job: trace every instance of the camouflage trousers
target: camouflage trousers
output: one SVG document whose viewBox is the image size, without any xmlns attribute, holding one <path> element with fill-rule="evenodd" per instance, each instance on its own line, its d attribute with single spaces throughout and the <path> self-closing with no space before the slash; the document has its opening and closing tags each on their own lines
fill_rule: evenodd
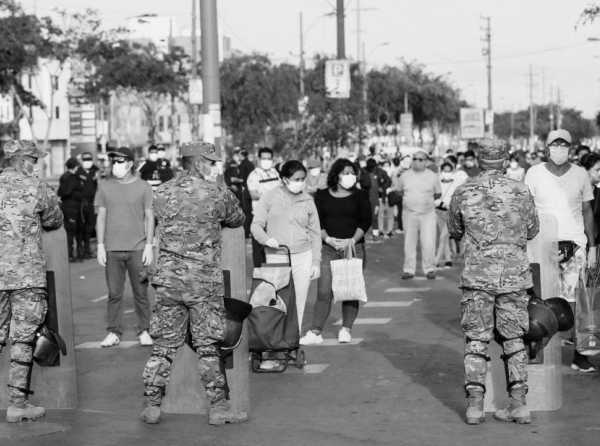
<svg viewBox="0 0 600 446">
<path fill-rule="evenodd" d="M 508 393 L 516 392 L 527 393 L 527 368 L 528 358 L 522 338 L 529 328 L 529 318 L 527 308 L 529 297 L 526 291 L 520 291 L 505 293 L 496 293 L 479 290 L 464 289 L 461 301 L 461 325 L 466 338 L 464 362 L 465 372 L 465 390 L 485 389 L 485 380 L 487 371 L 488 353 L 488 344 L 494 337 L 494 329 L 498 335 L 504 352 L 503 358 L 505 365 Z"/>
<path fill-rule="evenodd" d="M 32 363 L 33 347 L 35 339 L 35 334 L 45 318 L 47 307 L 46 290 L 42 288 L 27 288 L 16 290 L 0 290 L 0 353 L 5 345 L 10 345 L 10 363 L 8 383 L 8 392 L 11 405 L 21 405 L 28 399 Z"/>
<path fill-rule="evenodd" d="M 161 286 L 155 286 L 156 296 L 156 305 L 150 323 L 150 334 L 154 340 L 152 353 L 146 364 L 143 374 L 147 404 L 159 406 L 166 389 L 169 380 L 172 364 L 178 350 L 185 342 L 189 327 L 193 347 L 198 355 L 198 370 L 209 401 L 213 404 L 226 398 L 226 378 L 220 367 L 218 344 L 224 339 L 225 317 L 222 284 L 216 284 L 200 291 L 175 289 Z"/>
</svg>

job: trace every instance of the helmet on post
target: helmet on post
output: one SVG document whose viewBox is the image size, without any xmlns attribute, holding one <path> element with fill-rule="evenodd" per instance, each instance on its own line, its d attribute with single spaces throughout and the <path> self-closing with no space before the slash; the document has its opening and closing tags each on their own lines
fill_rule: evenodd
<svg viewBox="0 0 600 446">
<path fill-rule="evenodd" d="M 527 342 L 538 342 L 545 338 L 551 338 L 558 330 L 558 321 L 553 310 L 542 300 L 538 298 L 531 298 L 528 305 L 529 323 L 529 329 L 523 338 Z"/>
<path fill-rule="evenodd" d="M 555 297 L 544 300 L 544 303 L 551 308 L 555 315 L 558 322 L 558 331 L 565 331 L 569 330 L 574 326 L 575 320 L 574 316 L 573 311 L 568 301 L 563 298 L 559 297 Z"/>
<path fill-rule="evenodd" d="M 243 322 L 252 310 L 252 305 L 246 302 L 231 298 L 224 298 L 225 310 L 225 330 L 224 339 L 220 346 L 221 350 L 234 350 L 239 344 L 242 332 Z"/>
</svg>

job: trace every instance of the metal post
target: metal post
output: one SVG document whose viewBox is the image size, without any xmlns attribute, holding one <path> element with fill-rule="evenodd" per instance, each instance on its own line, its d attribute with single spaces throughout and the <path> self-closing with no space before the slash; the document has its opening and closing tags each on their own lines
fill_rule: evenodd
<svg viewBox="0 0 600 446">
<path fill-rule="evenodd" d="M 530 145 L 533 145 L 534 140 L 535 136 L 535 119 L 534 115 L 533 92 L 533 70 L 531 64 L 529 67 L 529 99 L 530 105 L 529 109 L 530 121 Z"/>
<path fill-rule="evenodd" d="M 200 0 L 201 44 L 202 57 L 203 101 L 203 114 L 205 118 L 205 139 L 209 142 L 220 143 L 221 133 L 221 122 L 220 99 L 218 47 L 218 33 L 217 10 L 216 0 Z"/>
<path fill-rule="evenodd" d="M 337 59 L 345 59 L 345 31 L 344 27 L 345 23 L 344 4 L 344 0 L 337 0 L 336 17 L 337 15 Z"/>
<path fill-rule="evenodd" d="M 301 98 L 303 98 L 305 94 L 304 77 L 305 64 L 304 57 L 304 40 L 303 19 L 303 15 L 301 11 L 299 14 L 299 24 L 300 60 L 299 68 L 300 94 Z"/>
<path fill-rule="evenodd" d="M 198 77 L 197 68 L 197 58 L 198 54 L 197 43 L 197 34 L 196 30 L 197 24 L 197 0 L 192 0 L 192 34 L 191 38 L 192 40 L 191 44 L 192 48 L 192 64 L 191 75 L 192 81 Z M 197 140 L 199 137 L 198 118 L 199 112 L 199 108 L 197 104 L 192 104 L 192 117 L 191 128 L 192 140 Z"/>
</svg>

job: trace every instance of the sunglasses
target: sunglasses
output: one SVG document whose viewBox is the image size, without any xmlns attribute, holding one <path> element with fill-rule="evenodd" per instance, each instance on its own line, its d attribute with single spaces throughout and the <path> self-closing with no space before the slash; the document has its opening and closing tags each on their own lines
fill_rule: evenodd
<svg viewBox="0 0 600 446">
<path fill-rule="evenodd" d="M 427 160 L 425 158 L 421 158 L 413 157 L 413 159 L 412 157 L 413 161 L 423 161 Z"/>
<path fill-rule="evenodd" d="M 553 147 L 559 147 L 563 148 L 570 147 L 570 144 L 566 142 L 562 141 L 556 141 L 558 142 L 553 142 L 548 146 Z"/>
<path fill-rule="evenodd" d="M 121 164 L 126 162 L 129 161 L 125 158 L 113 158 L 112 162 L 117 164 Z"/>
</svg>

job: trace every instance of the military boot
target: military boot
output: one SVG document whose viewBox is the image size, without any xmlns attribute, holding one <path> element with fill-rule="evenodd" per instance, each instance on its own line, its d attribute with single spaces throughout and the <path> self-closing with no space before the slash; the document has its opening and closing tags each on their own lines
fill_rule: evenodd
<svg viewBox="0 0 600 446">
<path fill-rule="evenodd" d="M 484 393 L 480 391 L 469 390 L 467 398 L 468 398 L 468 403 L 466 413 L 466 423 L 470 425 L 477 425 L 485 421 L 484 402 Z"/>
<path fill-rule="evenodd" d="M 42 407 L 35 406 L 31 404 L 26 400 L 23 404 L 15 404 L 11 405 L 7 408 L 6 417 L 6 421 L 9 423 L 13 423 L 25 421 L 29 420 L 33 421 L 39 419 L 45 415 L 45 409 Z"/>
<path fill-rule="evenodd" d="M 519 424 L 531 424 L 531 415 L 526 403 L 526 396 L 523 392 L 516 392 L 511 392 L 509 404 L 506 408 L 500 409 L 495 412 L 494 417 L 498 420 L 506 422 L 515 422 Z"/>
<path fill-rule="evenodd" d="M 230 423 L 239 423 L 247 421 L 248 417 L 246 412 L 236 413 L 232 411 L 230 403 L 228 400 L 221 400 L 211 405 L 209 411 L 209 424 L 214 425 L 220 425 Z"/>
<path fill-rule="evenodd" d="M 140 417 L 145 423 L 150 424 L 159 424 L 160 420 L 161 413 L 160 406 L 148 405 L 144 409 L 140 415 Z"/>
</svg>

